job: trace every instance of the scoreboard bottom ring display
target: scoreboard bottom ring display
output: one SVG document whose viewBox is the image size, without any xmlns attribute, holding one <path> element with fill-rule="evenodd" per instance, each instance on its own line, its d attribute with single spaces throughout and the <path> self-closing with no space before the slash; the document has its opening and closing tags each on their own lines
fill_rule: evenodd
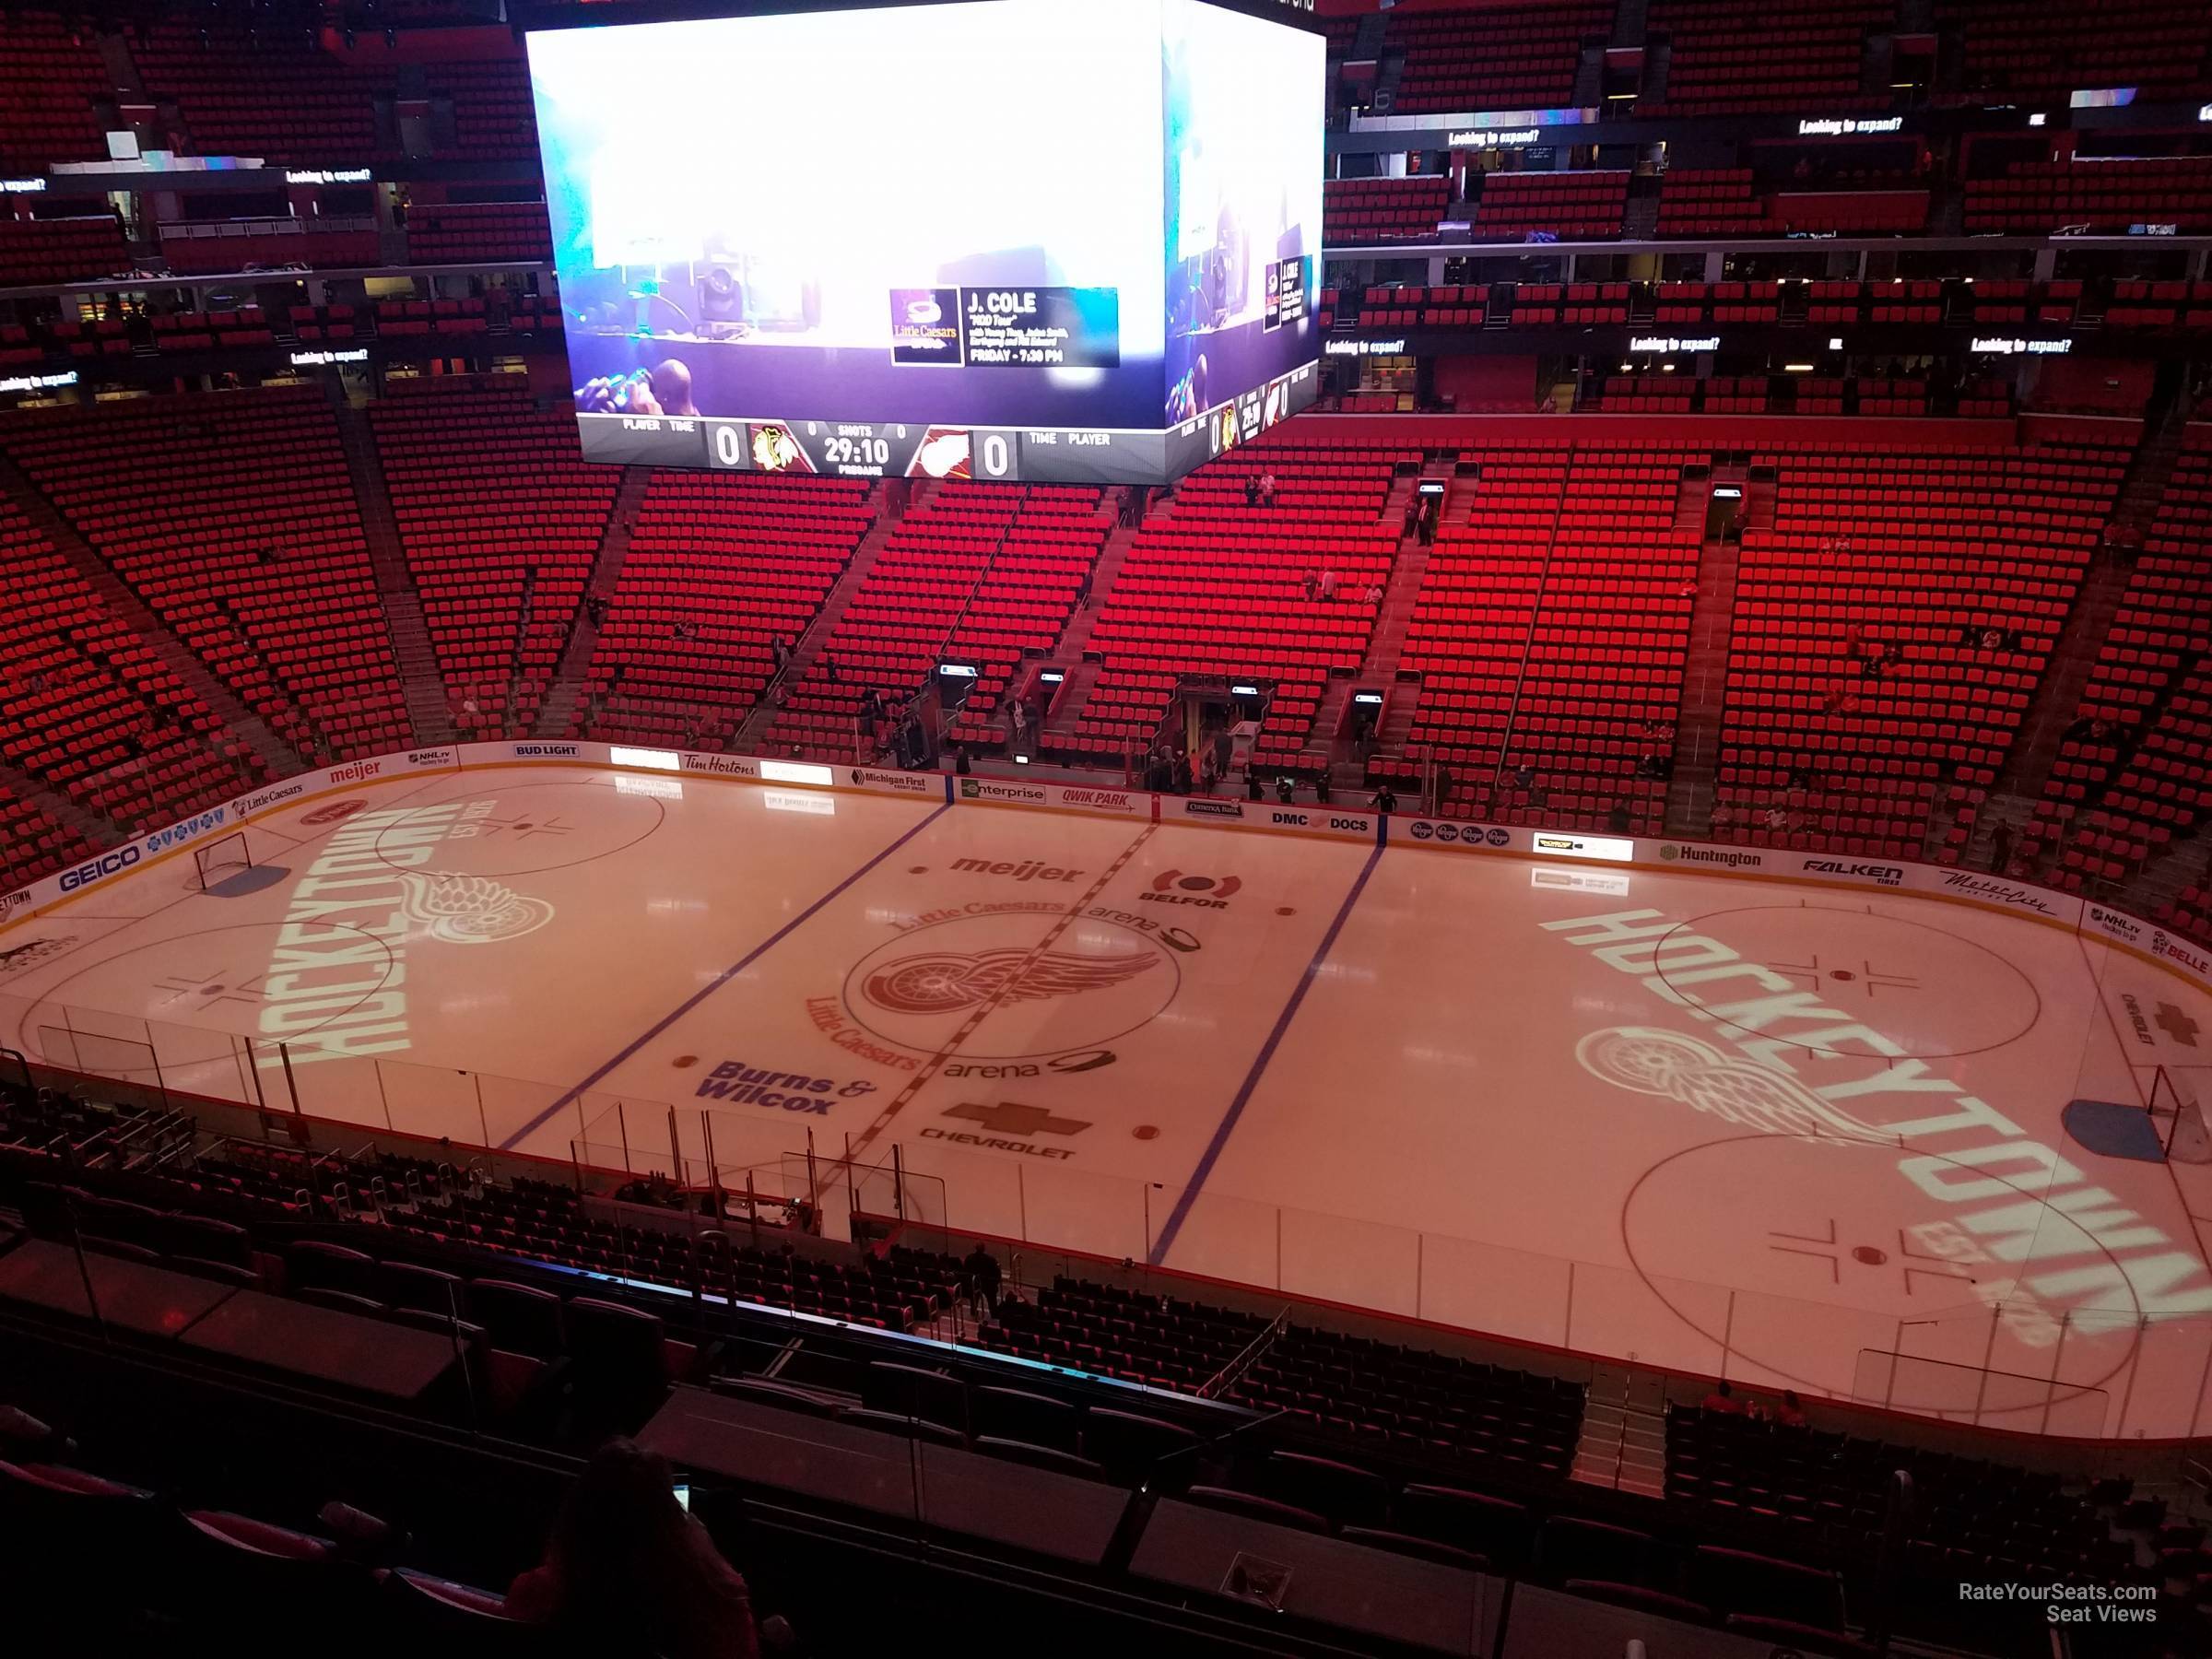
<svg viewBox="0 0 2212 1659">
<path fill-rule="evenodd" d="M 1171 481 L 1311 405 L 1319 392 L 1316 364 L 1307 363 L 1210 411 L 1165 430 L 995 428 L 900 422 L 739 418 L 578 413 L 582 457 L 586 462 L 841 477 L 971 478 L 994 481 L 1159 485 Z"/>
</svg>

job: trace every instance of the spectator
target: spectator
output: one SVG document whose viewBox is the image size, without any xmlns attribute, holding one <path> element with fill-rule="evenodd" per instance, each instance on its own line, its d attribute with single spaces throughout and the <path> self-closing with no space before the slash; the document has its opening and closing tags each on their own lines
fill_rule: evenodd
<svg viewBox="0 0 2212 1659">
<path fill-rule="evenodd" d="M 1383 598 L 1383 588 L 1378 583 L 1371 583 L 1364 595 L 1365 603 L 1371 607 L 1379 607 Z"/>
<path fill-rule="evenodd" d="M 1290 775 L 1287 773 L 1277 777 L 1277 791 L 1278 802 L 1286 806 L 1291 805 L 1295 800 L 1296 780 Z"/>
<path fill-rule="evenodd" d="M 1303 595 L 1309 603 L 1316 601 L 1320 594 L 1319 577 L 1313 572 L 1309 572 L 1303 580 Z"/>
<path fill-rule="evenodd" d="M 1627 835 L 1630 830 L 1630 812 L 1626 801 L 1617 801 L 1609 810 L 1607 818 L 1608 830 L 1617 835 Z"/>
<path fill-rule="evenodd" d="M 1324 569 L 1318 580 L 1318 593 L 1320 599 L 1326 601 L 1334 599 L 1338 582 L 1337 574 L 1332 570 Z"/>
<path fill-rule="evenodd" d="M 1259 483 L 1256 476 L 1247 472 L 1244 478 L 1244 494 L 1248 508 L 1256 508 L 1259 502 Z"/>
<path fill-rule="evenodd" d="M 963 1280 L 969 1288 L 971 1304 L 981 1312 L 987 1312 L 997 1305 L 1002 1277 L 1001 1265 L 979 1241 L 962 1264 Z"/>
<path fill-rule="evenodd" d="M 1772 1416 L 1774 1421 L 1780 1428 L 1805 1429 L 1810 1426 L 1794 1391 L 1785 1390 L 1780 1406 L 1773 1409 Z"/>
<path fill-rule="evenodd" d="M 1744 1409 L 1742 1403 L 1735 1399 L 1731 1383 L 1724 1379 L 1700 1402 L 1702 1409 L 1734 1415 L 1743 1415 Z"/>
<path fill-rule="evenodd" d="M 1259 494 L 1260 505 L 1270 508 L 1274 505 L 1277 488 L 1277 481 L 1271 470 L 1263 473 L 1259 484 Z"/>
<path fill-rule="evenodd" d="M 779 635 L 771 639 L 771 656 L 774 673 L 780 676 L 788 667 L 792 655 L 792 649 L 785 637 Z"/>
<path fill-rule="evenodd" d="M 971 775 L 972 771 L 971 756 L 964 744 L 955 747 L 955 770 L 958 774 L 963 776 Z"/>
<path fill-rule="evenodd" d="M 599 1448 L 562 1505 L 542 1563 L 518 1576 L 506 1594 L 507 1617 L 559 1630 L 577 1651 L 652 1652 L 668 1659 L 757 1659 L 759 1648 L 746 1583 L 720 1555 L 707 1533 L 676 1500 L 667 1460 L 620 1438 Z"/>
</svg>

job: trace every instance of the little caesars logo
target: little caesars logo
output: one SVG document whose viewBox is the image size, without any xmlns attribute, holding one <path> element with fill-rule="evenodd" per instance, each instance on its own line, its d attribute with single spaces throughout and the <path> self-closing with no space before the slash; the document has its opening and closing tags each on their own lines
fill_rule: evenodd
<svg viewBox="0 0 2212 1659">
<path fill-rule="evenodd" d="M 1660 845 L 1659 853 L 1663 861 L 1719 867 L 1757 869 L 1764 865 L 1763 855 L 1756 852 L 1670 842 Z"/>
</svg>

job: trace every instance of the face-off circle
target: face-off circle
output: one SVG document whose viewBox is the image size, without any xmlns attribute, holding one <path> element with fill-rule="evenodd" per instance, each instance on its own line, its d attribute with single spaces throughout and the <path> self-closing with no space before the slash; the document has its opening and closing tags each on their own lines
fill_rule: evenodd
<svg viewBox="0 0 2212 1659">
<path fill-rule="evenodd" d="M 1621 1242 L 1630 1264 L 1656 1301 L 1741 1375 L 1747 1365 L 1806 1391 L 1843 1393 L 1845 1378 L 1877 1375 L 1894 1408 L 1932 1414 L 1971 1407 L 1983 1370 L 2046 1381 L 2059 1364 L 2055 1404 L 2105 1384 L 2128 1367 L 2140 1337 L 2140 1307 L 2112 1253 L 2063 1212 L 2040 1202 L 2043 1181 L 2011 1167 L 1953 1165 L 1940 1173 L 1954 1183 L 1994 1182 L 1997 1191 L 1953 1204 L 1925 1194 L 1900 1171 L 1897 1147 L 1756 1134 L 1694 1145 L 1658 1161 L 1639 1179 L 1620 1209 Z M 2111 1283 L 2064 1305 L 2038 1297 L 2021 1282 L 2111 1269 Z M 1960 1224 L 1965 1215 L 2003 1209 L 2033 1217 L 2029 1239 L 1975 1232 Z M 2039 1392 L 2026 1421 L 2001 1415 L 2003 1392 L 1981 1391 L 1983 1421 L 2032 1429 L 2044 1403 Z M 1994 1245 L 2025 1246 L 2025 1260 L 1999 1259 Z M 1889 1352 L 1930 1363 L 1888 1366 Z"/>
<path fill-rule="evenodd" d="M 657 832 L 666 818 L 665 808 L 658 799 L 582 782 L 503 782 L 495 788 L 466 790 L 435 805 L 441 808 L 460 801 L 463 813 L 416 818 L 426 806 L 409 803 L 410 817 L 379 832 L 375 848 L 394 868 L 415 867 L 475 877 L 503 877 L 545 873 L 590 864 L 625 851 Z M 392 857 L 428 826 L 444 826 L 429 865 L 421 866 L 403 866 Z"/>
<path fill-rule="evenodd" d="M 332 935 L 345 935 L 349 955 L 358 952 L 372 959 L 329 970 L 299 965 L 281 984 L 269 983 L 283 922 L 254 923 L 208 928 L 127 948 L 79 967 L 44 990 L 17 1019 L 14 1044 L 57 1064 L 69 1065 L 66 1047 L 85 1048 L 102 1030 L 121 1043 L 145 1043 L 138 1021 L 159 1029 L 154 1049 L 170 1059 L 230 1035 L 276 1041 L 262 1030 L 261 1010 L 272 1002 L 312 1002 L 314 1007 L 284 1026 L 282 1041 L 312 1043 L 315 1031 L 342 1021 L 385 988 L 394 969 L 390 946 L 377 935 L 346 923 L 328 921 L 318 925 Z M 159 1068 L 124 1064 L 98 1065 L 104 1074 L 156 1082 Z M 129 1015 L 88 1023 L 67 1009 L 129 1009 Z"/>
<path fill-rule="evenodd" d="M 934 1053 L 958 1039 L 962 1059 L 1004 1060 L 1037 1058 L 1104 1045 L 1147 1023 L 1171 1003 L 1181 985 L 1175 953 L 1135 927 L 1097 918 L 1083 917 L 1042 946 L 1058 912 L 1018 911 L 962 916 L 909 930 L 870 950 L 848 973 L 841 995 L 851 1019 L 886 1042 L 916 1053 Z"/>
<path fill-rule="evenodd" d="M 1810 903 L 1748 907 L 1712 912 L 1680 924 L 1660 946 L 1656 978 L 1686 999 L 1709 1008 L 1792 993 L 1808 994 L 1881 1033 L 1911 1058 L 1934 1060 L 1989 1053 L 2028 1035 L 2041 1015 L 2041 994 L 2028 975 L 1995 951 L 1941 927 L 1863 908 L 1829 907 Z M 1692 935 L 1715 941 L 1787 982 L 1791 993 L 1764 993 L 1742 977 L 1699 979 L 1698 971 L 1714 965 L 1686 945 Z M 1750 1030 L 1716 1013 L 1716 1027 L 1822 1053 L 1819 1027 L 1799 1021 L 1782 1022 L 1774 1030 Z M 1839 1052 L 1864 1057 L 1865 1046 L 1855 1043 Z"/>
</svg>

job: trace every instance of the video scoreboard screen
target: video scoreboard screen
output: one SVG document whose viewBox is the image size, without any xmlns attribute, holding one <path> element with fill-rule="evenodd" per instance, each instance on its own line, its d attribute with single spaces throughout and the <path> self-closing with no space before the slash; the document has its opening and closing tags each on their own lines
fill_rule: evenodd
<svg viewBox="0 0 2212 1659">
<path fill-rule="evenodd" d="M 788 473 L 1153 483 L 1169 481 L 1312 401 L 1319 346 L 1308 298 L 1320 277 L 1324 40 L 1305 29 L 1191 0 L 960 0 L 957 3 L 535 31 L 527 43 L 577 415 L 587 460 Z"/>
</svg>

